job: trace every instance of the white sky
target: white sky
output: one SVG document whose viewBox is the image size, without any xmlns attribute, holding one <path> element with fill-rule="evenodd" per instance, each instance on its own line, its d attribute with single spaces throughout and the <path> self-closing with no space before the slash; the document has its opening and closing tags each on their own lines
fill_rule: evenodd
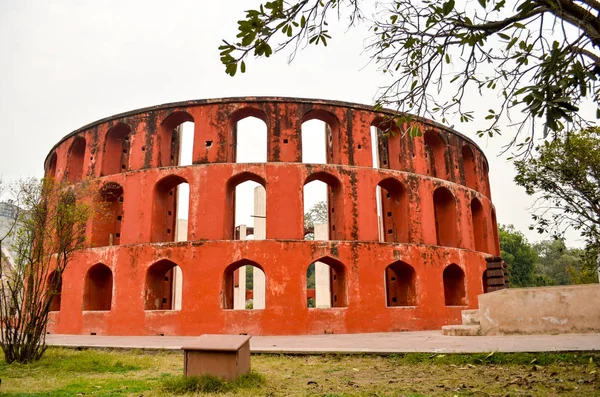
<svg viewBox="0 0 600 397">
<path fill-rule="evenodd" d="M 389 81 L 368 63 L 369 57 L 361 51 L 368 33 L 363 27 L 347 31 L 343 24 L 331 24 L 332 39 L 326 49 L 312 47 L 300 52 L 292 63 L 288 64 L 286 54 L 248 63 L 248 73 L 233 78 L 225 74 L 219 59 L 218 47 L 222 38 L 233 39 L 236 33 L 237 22 L 256 1 L 224 0 L 213 2 L 182 0 L 169 2 L 157 1 L 102 0 L 85 2 L 73 0 L 22 0 L 18 1 L 0 1 L 0 47 L 2 54 L 0 65 L 0 176 L 9 180 L 24 176 L 42 176 L 44 158 L 53 145 L 66 134 L 97 119 L 137 108 L 182 100 L 238 96 L 278 96 L 320 98 L 372 104 L 377 89 Z M 503 138 L 477 139 L 474 133 L 482 124 L 457 124 L 455 128 L 478 143 L 488 156 L 493 203 L 497 206 L 498 223 L 513 224 L 532 240 L 539 240 L 541 236 L 527 230 L 531 220 L 527 209 L 533 202 L 513 181 L 514 169 L 510 162 L 497 156 L 512 133 L 505 129 Z M 483 98 L 473 95 L 466 103 L 485 117 L 492 98 Z"/>
</svg>

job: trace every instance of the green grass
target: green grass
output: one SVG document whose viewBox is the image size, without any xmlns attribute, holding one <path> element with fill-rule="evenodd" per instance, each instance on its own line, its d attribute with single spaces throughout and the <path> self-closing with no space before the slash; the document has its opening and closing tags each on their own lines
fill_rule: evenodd
<svg viewBox="0 0 600 397">
<path fill-rule="evenodd" d="M 119 396 L 136 397 L 191 396 L 317 396 L 321 397 L 376 396 L 388 397 L 459 396 L 600 396 L 598 366 L 600 353 L 441 354 L 403 354 L 386 356 L 328 354 L 307 356 L 297 355 L 252 355 L 252 373 L 233 382 L 228 382 L 212 377 L 205 376 L 187 379 L 183 377 L 183 354 L 178 351 L 153 352 L 108 350 L 78 350 L 50 348 L 42 360 L 33 364 L 25 365 L 0 363 L 0 395 L 10 397 L 90 397 Z"/>
</svg>

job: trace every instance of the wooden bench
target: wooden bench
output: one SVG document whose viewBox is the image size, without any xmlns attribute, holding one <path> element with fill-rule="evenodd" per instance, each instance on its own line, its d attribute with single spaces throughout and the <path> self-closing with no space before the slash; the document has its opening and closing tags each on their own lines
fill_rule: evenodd
<svg viewBox="0 0 600 397">
<path fill-rule="evenodd" d="M 228 380 L 234 380 L 250 371 L 250 348 L 249 341 L 252 336 L 240 335 L 214 335 L 204 334 L 197 339 L 192 345 L 181 347 L 184 352 L 184 374 L 186 377 L 207 374 L 219 377 Z"/>
</svg>

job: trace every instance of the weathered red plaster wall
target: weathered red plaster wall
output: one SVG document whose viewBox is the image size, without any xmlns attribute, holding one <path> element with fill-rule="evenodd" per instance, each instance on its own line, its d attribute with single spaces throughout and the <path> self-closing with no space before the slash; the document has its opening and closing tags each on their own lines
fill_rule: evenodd
<svg viewBox="0 0 600 397">
<path fill-rule="evenodd" d="M 435 161 L 427 157 L 424 139 L 393 134 L 380 140 L 381 169 L 372 167 L 370 127 L 381 122 L 386 113 L 377 113 L 365 106 L 327 101 L 277 98 L 239 98 L 178 103 L 140 110 L 101 120 L 72 133 L 56 145 L 46 158 L 46 173 L 58 179 L 68 178 L 69 165 L 73 162 L 70 149 L 76 139 L 85 139 L 85 161 L 80 166 L 80 156 L 75 159 L 84 179 L 92 179 L 100 187 L 111 181 L 123 188 L 122 217 L 117 221 L 121 235 L 114 246 L 97 246 L 81 251 L 63 275 L 60 311 L 52 313 L 51 333 L 130 335 L 138 334 L 193 335 L 204 333 L 299 334 L 374 332 L 431 329 L 459 321 L 461 309 L 477 307 L 477 295 L 483 293 L 482 278 L 486 256 L 499 254 L 489 190 L 486 159 L 476 144 L 458 133 L 423 119 L 422 129 L 437 134 L 444 150 L 434 150 Z M 267 194 L 266 241 L 231 241 L 231 186 L 249 179 L 264 184 Z M 190 183 L 188 242 L 156 242 L 156 197 L 156 185 L 166 177 Z M 224 269 L 241 259 L 257 263 L 266 274 L 266 308 L 262 310 L 223 310 Z M 338 184 L 335 196 L 335 241 L 303 241 L 303 185 L 314 178 Z M 344 268 L 347 307 L 327 309 L 307 309 L 306 269 L 312 262 L 319 260 L 340 262 Z M 147 269 L 153 264 L 166 258 L 183 269 L 183 297 L 181 310 L 144 310 Z M 267 124 L 268 162 L 260 164 L 235 164 L 235 122 L 248 115 L 260 118 Z M 301 164 L 301 123 L 314 117 L 330 124 L 333 144 L 329 165 Z M 401 183 L 405 194 L 399 205 L 387 206 L 410 216 L 404 222 L 396 212 L 390 221 L 408 228 L 379 243 L 376 188 L 383 180 L 386 187 L 391 180 Z M 113 275 L 112 302 L 110 311 L 82 311 L 87 270 L 99 262 L 109 267 Z M 415 270 L 415 305 L 388 307 L 386 293 L 386 267 L 400 260 Z M 455 247 L 437 246 L 434 192 L 439 187 L 447 188 L 453 198 L 456 221 L 440 226 L 455 229 Z M 194 121 L 193 166 L 162 166 L 180 148 L 170 145 L 173 121 Z M 123 154 L 114 161 L 128 161 L 123 172 L 101 176 L 103 163 L 112 159 L 106 148 L 107 133 L 121 122 L 131 129 Z M 466 306 L 445 306 L 442 271 L 453 262 L 465 272 Z M 91 241 L 105 241 L 94 236 L 106 229 L 91 219 L 87 230 Z M 473 227 L 471 203 L 475 197 L 481 204 L 476 218 L 482 221 Z M 445 170 L 445 180 L 430 176 L 432 163 Z M 485 250 L 476 252 L 475 242 Z M 467 152 L 467 170 L 462 162 Z"/>
</svg>

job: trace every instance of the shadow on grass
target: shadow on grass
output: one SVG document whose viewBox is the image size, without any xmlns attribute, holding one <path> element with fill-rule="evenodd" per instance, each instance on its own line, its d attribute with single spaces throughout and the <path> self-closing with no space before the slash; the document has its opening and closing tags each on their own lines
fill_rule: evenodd
<svg viewBox="0 0 600 397">
<path fill-rule="evenodd" d="M 263 375 L 251 371 L 249 374 L 244 375 L 233 381 L 226 381 L 220 378 L 214 376 L 208 375 L 185 377 L 184 376 L 170 377 L 163 381 L 162 386 L 164 391 L 175 394 L 202 393 L 222 393 L 235 391 L 241 389 L 248 389 L 260 387 L 265 383 L 265 379 Z"/>
</svg>

